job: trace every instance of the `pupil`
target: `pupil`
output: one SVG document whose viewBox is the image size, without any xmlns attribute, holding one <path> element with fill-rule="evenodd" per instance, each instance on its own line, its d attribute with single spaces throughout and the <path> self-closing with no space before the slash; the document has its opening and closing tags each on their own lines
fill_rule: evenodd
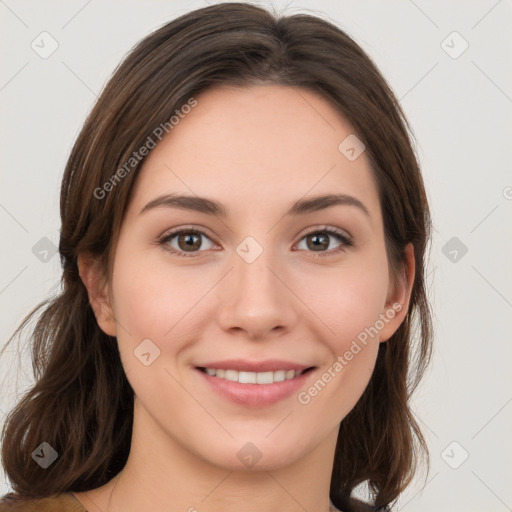
<svg viewBox="0 0 512 512">
<path fill-rule="evenodd" d="M 314 235 L 312 236 L 313 242 L 311 247 L 309 248 L 323 248 L 325 249 L 328 245 L 327 237 L 324 233 L 319 235 Z M 323 242 L 320 240 L 323 239 Z"/>
<path fill-rule="evenodd" d="M 195 234 L 190 235 L 190 234 L 186 235 L 182 235 L 181 239 L 183 240 L 184 238 L 186 247 L 190 248 L 194 248 L 198 249 L 200 245 L 200 239 L 199 235 Z"/>
</svg>

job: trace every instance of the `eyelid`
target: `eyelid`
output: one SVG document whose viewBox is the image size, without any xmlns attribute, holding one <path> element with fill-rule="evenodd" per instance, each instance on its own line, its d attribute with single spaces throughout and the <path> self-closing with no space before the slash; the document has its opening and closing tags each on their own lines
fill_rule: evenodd
<svg viewBox="0 0 512 512">
<path fill-rule="evenodd" d="M 354 241 L 352 235 L 345 230 L 334 226 L 324 224 L 326 225 L 322 225 L 314 226 L 311 228 L 306 228 L 307 230 L 303 232 L 299 235 L 301 240 L 305 236 L 315 233 L 320 232 L 326 232 L 338 235 L 345 238 L 350 242 Z"/>
<path fill-rule="evenodd" d="M 184 225 L 166 230 L 163 234 L 158 237 L 158 240 L 160 240 L 174 236 L 183 232 L 195 232 L 203 235 L 213 240 L 214 240 L 214 236 L 210 234 L 209 229 L 202 227 L 198 227 L 194 225 Z"/>
</svg>

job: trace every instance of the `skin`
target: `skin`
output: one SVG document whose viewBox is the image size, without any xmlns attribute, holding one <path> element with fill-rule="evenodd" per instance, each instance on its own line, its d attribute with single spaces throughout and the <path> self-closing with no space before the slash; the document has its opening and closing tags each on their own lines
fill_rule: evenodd
<svg viewBox="0 0 512 512">
<path fill-rule="evenodd" d="M 390 277 L 378 191 L 365 153 L 351 162 L 337 149 L 341 141 L 354 131 L 344 118 L 324 99 L 312 92 L 283 86 L 267 85 L 241 89 L 225 86 L 208 90 L 197 97 L 198 104 L 149 154 L 138 177 L 115 251 L 113 273 L 104 286 L 100 267 L 87 254 L 79 257 L 80 276 L 87 288 L 100 328 L 117 339 L 123 366 L 136 395 L 131 453 L 123 471 L 103 487 L 75 495 L 89 511 L 209 511 L 329 511 L 329 486 L 339 424 L 361 396 L 373 371 L 379 343 L 388 340 L 405 317 L 413 284 L 414 260 L 411 244 L 406 247 L 404 277 L 394 282 Z M 274 405 L 257 408 L 233 403 L 211 391 L 194 368 L 199 363 L 230 358 L 287 360 L 316 367 L 302 389 L 307 390 L 350 346 L 353 340 L 397 303 L 404 306 L 307 405 L 300 404 L 295 393 Z M 165 206 L 139 213 L 149 201 L 164 193 L 180 193 L 204 196 L 222 203 L 228 211 L 227 218 Z M 332 193 L 349 194 L 364 203 L 370 215 L 353 206 L 339 205 L 303 215 L 284 216 L 290 205 L 300 198 Z M 156 241 L 174 227 L 191 226 L 207 233 L 191 258 L 172 254 Z M 343 243 L 330 234 L 324 248 L 313 250 L 306 234 L 320 232 L 326 224 L 351 235 L 353 246 L 334 252 Z M 159 348 L 161 355 L 146 367 L 134 354 L 134 349 L 147 337 Z M 248 235 L 254 238 L 264 251 L 250 264 L 235 251 Z M 236 455 L 250 441 L 262 455 L 253 467 L 246 467 Z M 167 245 L 186 250 L 176 237 Z"/>
</svg>

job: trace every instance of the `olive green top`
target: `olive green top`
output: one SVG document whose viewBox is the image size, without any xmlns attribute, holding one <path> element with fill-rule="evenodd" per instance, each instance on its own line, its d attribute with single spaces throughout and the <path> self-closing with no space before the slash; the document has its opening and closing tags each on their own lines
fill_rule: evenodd
<svg viewBox="0 0 512 512">
<path fill-rule="evenodd" d="M 20 497 L 13 493 L 10 493 L 0 498 L 0 512 L 88 512 L 72 493 L 64 493 L 46 498 L 32 499 Z"/>
</svg>

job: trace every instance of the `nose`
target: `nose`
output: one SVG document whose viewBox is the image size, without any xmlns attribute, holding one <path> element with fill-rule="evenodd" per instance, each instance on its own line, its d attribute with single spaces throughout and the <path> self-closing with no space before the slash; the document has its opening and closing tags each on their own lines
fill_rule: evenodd
<svg viewBox="0 0 512 512">
<path fill-rule="evenodd" d="M 226 331 L 240 331 L 248 338 L 252 340 L 262 340 L 272 335 L 281 335 L 291 330 L 299 317 L 299 310 L 300 302 L 294 294 L 286 272 L 273 255 L 271 250 L 265 248 L 255 261 L 249 262 L 235 253 L 233 259 L 233 266 L 220 293 L 219 299 L 218 320 L 221 328 Z"/>
</svg>

